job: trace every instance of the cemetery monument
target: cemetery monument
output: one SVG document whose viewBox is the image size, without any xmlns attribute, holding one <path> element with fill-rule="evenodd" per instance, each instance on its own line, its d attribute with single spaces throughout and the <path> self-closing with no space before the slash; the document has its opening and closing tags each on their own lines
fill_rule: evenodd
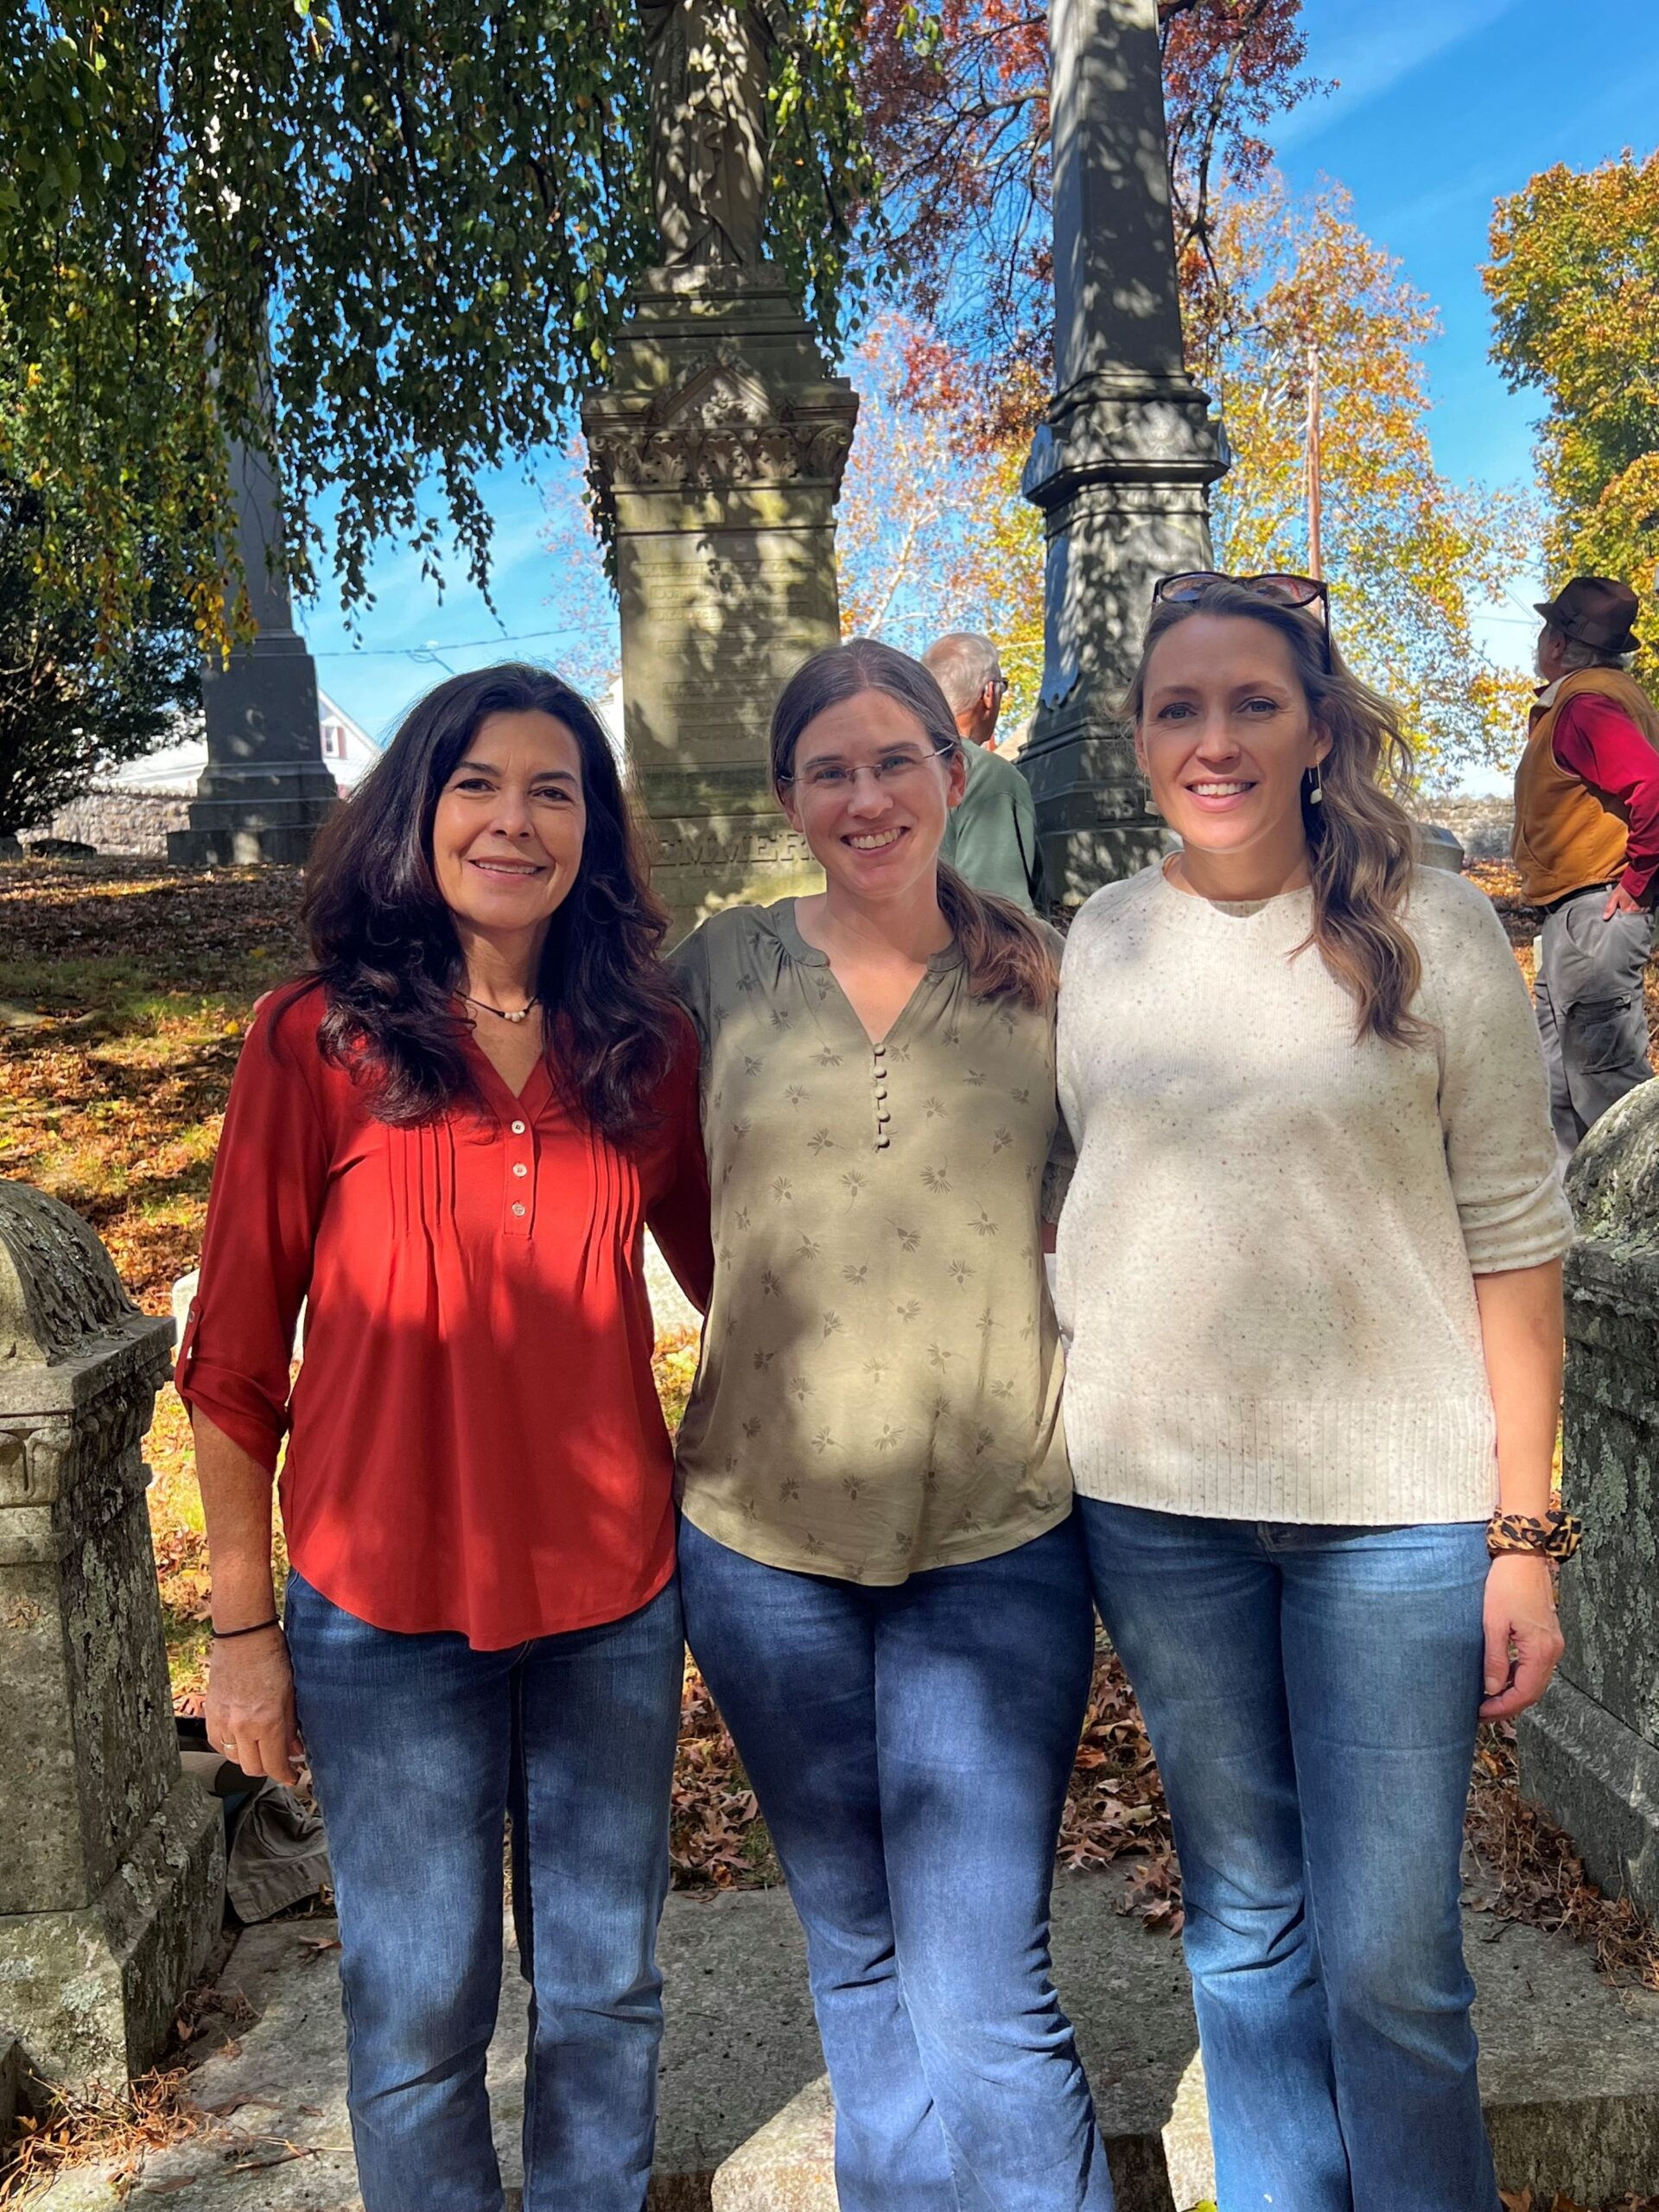
<svg viewBox="0 0 1659 2212">
<path fill-rule="evenodd" d="M 767 720 L 779 689 L 806 655 L 839 639 L 833 516 L 858 404 L 849 380 L 830 374 L 811 332 L 762 247 L 769 140 L 766 85 L 781 17 L 775 0 L 652 0 L 640 8 L 652 63 L 652 189 L 661 263 L 640 281 L 616 345 L 612 381 L 583 405 L 583 424 L 597 475 L 614 515 L 626 747 L 653 835 L 653 880 L 681 934 L 702 915 L 738 899 L 768 899 L 811 887 L 817 877 L 804 845 L 779 815 L 766 771 Z"/>
<path fill-rule="evenodd" d="M 1156 577 L 1211 566 L 1206 490 L 1226 467 L 1207 398 L 1185 372 L 1173 245 L 1155 0 L 1054 0 L 1050 16 L 1056 391 L 1033 442 L 1024 489 L 1046 516 L 1046 661 L 1039 703 L 1020 765 L 1032 784 L 1051 897 L 1073 906 L 1104 881 L 1133 874 L 1163 850 L 1163 838 L 1116 709 L 1132 671 Z"/>
</svg>

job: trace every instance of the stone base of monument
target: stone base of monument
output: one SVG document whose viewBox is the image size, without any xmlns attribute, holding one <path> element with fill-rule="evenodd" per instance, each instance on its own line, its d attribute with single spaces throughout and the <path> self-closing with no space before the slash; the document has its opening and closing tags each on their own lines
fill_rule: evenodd
<svg viewBox="0 0 1659 2212">
<path fill-rule="evenodd" d="M 1560 1673 L 1541 1702 L 1516 1723 L 1522 1779 L 1526 1794 L 1548 1808 L 1551 1819 L 1573 1838 L 1590 1878 L 1611 1896 L 1626 1891 L 1648 1915 L 1659 1914 L 1659 1750 Z"/>
<path fill-rule="evenodd" d="M 77 1909 L 0 1916 L 0 2000 L 25 2041 L 31 2066 L 50 2082 L 118 2084 L 150 2065 L 169 2037 L 180 1996 L 199 1974 L 219 1933 L 223 1916 L 222 1812 L 195 1783 L 181 1777 L 92 1903 Z"/>
<path fill-rule="evenodd" d="M 22 2046 L 0 2027 L 0 2153 L 3 2152 L 16 2133 L 19 2114 L 23 2107 L 26 2069 Z"/>
<path fill-rule="evenodd" d="M 1522 1786 L 1572 1838 L 1592 1879 L 1610 1896 L 1627 1891 L 1649 1914 L 1659 1914 L 1659 1082 L 1644 1083 L 1627 1093 L 1593 1127 L 1574 1154 L 1567 1185 L 1580 1231 L 1565 1262 L 1567 1363 L 1563 1405 L 1563 1500 L 1584 1521 L 1583 1548 L 1560 1578 L 1560 1612 L 1567 1649 L 1548 1694 L 1517 1726 Z"/>
</svg>

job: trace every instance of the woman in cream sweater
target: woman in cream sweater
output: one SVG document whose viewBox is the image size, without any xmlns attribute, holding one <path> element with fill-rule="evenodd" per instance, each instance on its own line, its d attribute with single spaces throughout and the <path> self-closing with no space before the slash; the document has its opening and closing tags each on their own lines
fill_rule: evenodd
<svg viewBox="0 0 1659 2212">
<path fill-rule="evenodd" d="M 1540 1051 L 1523 983 L 1491 904 L 1465 880 L 1412 868 L 1412 825 L 1377 779 L 1407 763 L 1393 712 L 1350 673 L 1331 645 L 1323 587 L 1300 580 L 1179 577 L 1161 584 L 1131 696 L 1137 756 L 1181 851 L 1084 906 L 1065 953 L 1058 1044 L 1059 1094 L 1080 1156 L 1058 1231 L 1058 1309 L 1069 1352 L 1064 1419 L 1102 1616 L 1140 1695 L 1174 1816 L 1223 2212 L 1496 2212 L 1497 2192 L 1480 2112 L 1458 1912 L 1459 1842 L 1478 1716 L 1511 1716 L 1541 1694 L 1560 1651 L 1549 1563 L 1571 1541 L 1549 1498 L 1561 1354 L 1560 1259 L 1572 1231 L 1554 1163 Z"/>
</svg>

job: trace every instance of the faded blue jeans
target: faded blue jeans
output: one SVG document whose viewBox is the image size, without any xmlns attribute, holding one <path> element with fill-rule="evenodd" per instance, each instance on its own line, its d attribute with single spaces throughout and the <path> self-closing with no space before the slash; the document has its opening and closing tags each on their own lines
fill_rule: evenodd
<svg viewBox="0 0 1659 2212">
<path fill-rule="evenodd" d="M 1497 2212 L 1497 2187 L 1479 2103 L 1459 1911 L 1459 1854 L 1482 1684 L 1484 1524 L 1370 1528 L 1262 1524 L 1193 1517 L 1080 1499 L 1100 1613 L 1140 1699 L 1172 1811 L 1185 1897 L 1185 1948 L 1194 1986 L 1223 2212 Z"/>
<path fill-rule="evenodd" d="M 875 1587 L 775 1568 L 738 1554 L 682 1522 L 680 1566 L 689 1642 L 743 1758 L 807 1936 L 810 1981 L 837 2107 L 836 2180 L 842 2212 L 1111 2212 L 1113 2191 L 1074 2037 L 1050 1982 L 1049 1904 L 1057 1832 L 1092 1674 L 1093 1620 L 1076 1515 L 1057 1529 L 992 1559 L 916 1573 L 898 1586 Z"/>
<path fill-rule="evenodd" d="M 677 1585 L 621 1620 L 496 1651 L 474 1650 L 458 1633 L 396 1634 L 365 1624 L 293 1574 L 284 1605 L 299 1718 L 326 1821 L 339 1903 L 351 2120 L 365 2212 L 500 2212 L 504 2202 L 484 2079 L 503 1977 L 503 1832 L 512 1810 L 514 1904 L 521 1963 L 532 1990 L 524 2129 L 524 2212 L 643 2212 L 652 2164 L 662 2007 L 653 1944 L 668 1884 L 668 1815 L 683 1663 Z"/>
</svg>

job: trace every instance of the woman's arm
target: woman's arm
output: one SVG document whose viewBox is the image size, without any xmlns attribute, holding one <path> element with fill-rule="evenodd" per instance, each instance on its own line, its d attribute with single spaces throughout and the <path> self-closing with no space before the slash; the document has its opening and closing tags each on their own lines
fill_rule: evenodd
<svg viewBox="0 0 1659 2212">
<path fill-rule="evenodd" d="M 209 1742 L 230 1752 L 244 1771 L 290 1783 L 298 1745 L 286 1648 L 278 1629 L 257 1627 L 272 1618 L 271 1490 L 286 1421 L 296 1319 L 310 1285 L 315 1236 L 328 1177 L 329 1147 L 310 1078 L 315 1077 L 315 1001 L 295 1001 L 289 1020 L 281 995 L 257 1009 L 233 1080 L 214 1169 L 198 1287 L 181 1344 L 175 1382 L 192 1418 L 212 1573 L 212 1611 L 215 1629 L 207 1713 Z"/>
<path fill-rule="evenodd" d="M 193 1419 L 196 1466 L 213 1571 L 213 1620 L 216 1637 L 270 1620 L 276 1611 L 273 1586 L 271 1478 L 263 1465 L 198 1410 Z M 210 1742 L 226 1750 L 244 1772 L 290 1784 L 302 1756 L 287 1649 L 280 1628 L 273 1627 L 213 1643 L 205 1717 Z"/>
<path fill-rule="evenodd" d="M 1562 1263 L 1555 1261 L 1474 1277 L 1484 1360 L 1496 1414 L 1500 1510 L 1541 1519 L 1551 1505 L 1551 1472 L 1560 1409 L 1563 1359 Z M 1484 1718 L 1510 1718 L 1536 1701 L 1547 1687 L 1562 1650 L 1550 1563 L 1541 1557 L 1514 1553 L 1492 1560 L 1486 1586 Z"/>
</svg>

